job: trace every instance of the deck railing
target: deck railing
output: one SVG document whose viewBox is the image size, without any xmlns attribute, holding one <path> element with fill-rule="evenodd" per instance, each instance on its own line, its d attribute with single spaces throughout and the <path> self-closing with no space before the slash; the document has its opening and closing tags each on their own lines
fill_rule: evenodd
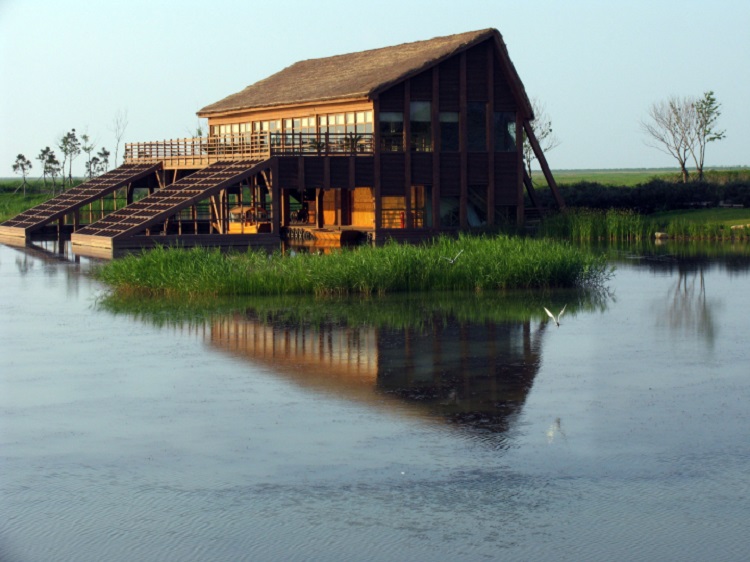
<svg viewBox="0 0 750 562">
<path fill-rule="evenodd" d="M 274 155 L 344 155 L 371 154 L 373 150 L 373 134 L 337 133 L 313 134 L 307 133 L 243 133 L 228 135 L 164 140 L 155 142 L 127 143 L 125 147 L 125 159 L 126 163 L 175 160 L 188 164 L 199 161 L 208 163 L 225 160 L 261 159 Z"/>
</svg>

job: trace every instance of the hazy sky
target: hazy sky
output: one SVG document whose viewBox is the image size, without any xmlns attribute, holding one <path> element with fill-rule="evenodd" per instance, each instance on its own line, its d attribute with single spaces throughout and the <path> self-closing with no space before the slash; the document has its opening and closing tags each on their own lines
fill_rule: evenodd
<svg viewBox="0 0 750 562">
<path fill-rule="evenodd" d="M 21 151 L 39 168 L 34 156 L 46 145 L 56 148 L 57 140 L 71 128 L 87 133 L 113 152 L 112 122 L 117 110 L 128 110 L 129 123 L 124 140 L 131 142 L 191 136 L 198 122 L 195 111 L 301 60 L 363 50 L 489 27 L 498 28 L 529 95 L 542 100 L 561 144 L 547 155 L 552 169 L 657 167 L 674 166 L 673 159 L 646 145 L 639 125 L 651 104 L 672 95 L 699 95 L 712 89 L 723 108 L 719 126 L 728 132 L 725 140 L 708 146 L 708 166 L 750 165 L 750 2 L 746 0 L 542 1 L 528 0 L 332 1 L 252 0 L 169 1 L 147 0 L 0 0 L 0 176 L 12 176 L 12 163 Z M 75 162 L 82 173 L 83 156 Z"/>
</svg>

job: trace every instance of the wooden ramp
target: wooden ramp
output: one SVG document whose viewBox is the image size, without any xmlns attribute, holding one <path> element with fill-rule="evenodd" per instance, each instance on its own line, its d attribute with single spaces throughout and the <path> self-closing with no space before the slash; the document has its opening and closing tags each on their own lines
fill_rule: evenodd
<svg viewBox="0 0 750 562">
<path fill-rule="evenodd" d="M 108 250 L 123 248 L 145 247 L 159 243 L 162 237 L 166 243 L 168 238 L 159 236 L 138 236 L 145 233 L 147 229 L 164 223 L 182 210 L 210 197 L 229 187 L 236 185 L 247 178 L 269 166 L 268 160 L 250 160 L 234 162 L 217 162 L 149 195 L 144 198 L 108 215 L 101 220 L 84 227 L 72 234 L 71 241 L 74 247 L 85 246 Z M 216 236 L 227 238 L 236 235 L 192 235 L 194 236 L 176 236 L 177 243 L 181 240 L 194 242 L 193 237 L 199 240 L 202 236 L 208 245 L 214 245 Z M 145 240 L 133 244 L 132 239 L 137 236 Z"/>
<path fill-rule="evenodd" d="M 40 230 L 54 221 L 58 220 L 88 204 L 98 200 L 129 184 L 161 169 L 161 163 L 152 164 L 126 164 L 68 190 L 53 198 L 22 213 L 0 225 L 0 236 L 14 237 L 28 239 L 33 232 Z"/>
</svg>

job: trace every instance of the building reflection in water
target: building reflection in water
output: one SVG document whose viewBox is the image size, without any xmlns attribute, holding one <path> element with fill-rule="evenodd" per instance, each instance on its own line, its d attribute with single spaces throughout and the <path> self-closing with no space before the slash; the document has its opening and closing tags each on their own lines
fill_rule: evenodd
<svg viewBox="0 0 750 562">
<path fill-rule="evenodd" d="M 442 318 L 419 327 L 398 329 L 367 326 L 349 326 L 334 322 L 311 325 L 264 321 L 251 311 L 213 319 L 208 337 L 212 346 L 266 366 L 275 373 L 305 387 L 325 391 L 348 398 L 397 408 L 408 413 L 493 433 L 506 431 L 523 404 L 539 368 L 541 339 L 547 323 L 539 323 L 534 329 L 531 320 L 499 323 L 475 323 Z"/>
</svg>

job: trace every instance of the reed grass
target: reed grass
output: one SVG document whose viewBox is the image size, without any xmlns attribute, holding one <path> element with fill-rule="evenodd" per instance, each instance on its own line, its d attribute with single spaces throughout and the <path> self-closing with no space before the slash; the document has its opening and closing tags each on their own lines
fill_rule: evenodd
<svg viewBox="0 0 750 562">
<path fill-rule="evenodd" d="M 506 289 L 589 287 L 602 285 L 610 276 L 605 258 L 564 242 L 504 236 L 474 236 L 462 235 L 455 239 L 442 237 L 430 244 L 415 246 L 392 243 L 380 248 L 366 246 L 337 252 L 329 255 L 299 254 L 293 257 L 253 251 L 241 254 L 223 253 L 215 249 L 158 248 L 109 262 L 97 270 L 95 275 L 117 291 L 164 295 L 289 295 L 298 294 L 331 295 L 405 293 L 444 291 L 494 291 Z M 446 258 L 456 256 L 461 250 L 461 256 L 452 264 Z"/>
</svg>

